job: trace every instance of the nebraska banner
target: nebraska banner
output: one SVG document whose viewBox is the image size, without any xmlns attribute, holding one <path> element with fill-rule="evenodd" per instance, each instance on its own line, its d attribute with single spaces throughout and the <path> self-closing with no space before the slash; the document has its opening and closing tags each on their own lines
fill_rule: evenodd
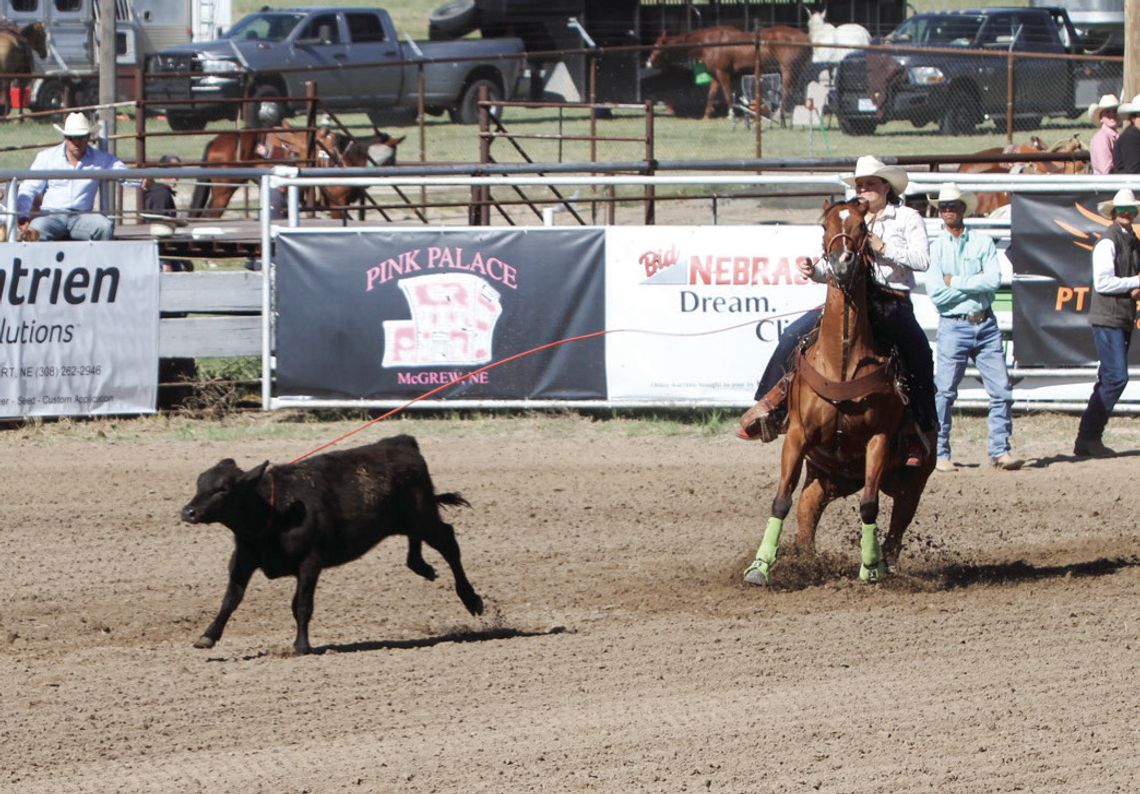
<svg viewBox="0 0 1140 794">
<path fill-rule="evenodd" d="M 1097 213 L 1096 203 L 1111 198 L 1112 192 L 1038 196 L 1017 195 L 1013 196 L 1011 225 L 1013 241 L 1009 254 L 1013 269 L 1013 342 L 1019 366 L 1063 367 L 1096 365 L 1098 360 L 1088 320 L 1092 287 L 1091 250 L 1111 222 Z M 1130 366 L 1140 366 L 1140 346 L 1134 346 L 1130 355 Z"/>
<path fill-rule="evenodd" d="M 438 230 L 369 230 L 350 234 L 334 231 L 283 230 L 275 242 L 276 294 L 276 395 L 338 399 L 406 399 L 451 384 L 432 399 L 604 399 L 607 391 L 602 337 L 552 347 L 459 381 L 465 375 L 535 347 L 604 330 L 603 229 L 442 229 Z"/>
<path fill-rule="evenodd" d="M 101 242 L 0 243 L 0 417 L 141 413 L 154 412 L 157 392 L 160 269 L 155 242 Z"/>
<path fill-rule="evenodd" d="M 819 226 L 776 225 L 752 227 L 617 227 L 606 230 L 606 327 L 617 330 L 606 339 L 606 359 L 610 400 L 642 401 L 699 400 L 749 402 L 781 331 L 804 311 L 823 303 L 825 287 L 800 276 L 796 262 L 817 257 L 823 245 Z"/>
</svg>

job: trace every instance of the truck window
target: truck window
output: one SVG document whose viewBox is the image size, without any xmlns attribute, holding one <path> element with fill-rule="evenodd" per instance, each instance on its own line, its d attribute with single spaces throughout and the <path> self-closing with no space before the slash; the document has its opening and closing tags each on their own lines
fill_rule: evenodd
<svg viewBox="0 0 1140 794">
<path fill-rule="evenodd" d="M 250 15 L 242 19 L 225 34 L 224 38 L 272 41 L 282 41 L 291 33 L 304 18 L 302 14 L 288 13 L 264 13 Z"/>
<path fill-rule="evenodd" d="M 888 37 L 889 42 L 903 45 L 949 47 L 972 47 L 985 16 L 955 15 L 921 15 L 913 17 L 905 22 Z"/>
<path fill-rule="evenodd" d="M 340 43 L 339 29 L 336 14 L 321 14 L 312 18 L 300 35 L 298 40 L 314 40 L 324 44 L 335 44 Z"/>
<path fill-rule="evenodd" d="M 11 0 L 11 6 L 13 11 L 18 12 L 34 12 L 38 10 L 38 0 Z"/>
<path fill-rule="evenodd" d="M 351 13 L 346 14 L 350 41 L 358 43 L 381 42 L 385 41 L 385 31 L 378 15 L 370 13 Z"/>
<path fill-rule="evenodd" d="M 65 13 L 79 11 L 81 7 L 81 0 L 55 0 L 54 4 L 57 11 Z"/>
<path fill-rule="evenodd" d="M 1022 29 L 1021 34 L 1015 49 L 1034 52 L 1062 53 L 1064 49 L 1058 37 L 1057 30 L 1046 15 L 1035 14 L 1021 19 Z"/>
</svg>

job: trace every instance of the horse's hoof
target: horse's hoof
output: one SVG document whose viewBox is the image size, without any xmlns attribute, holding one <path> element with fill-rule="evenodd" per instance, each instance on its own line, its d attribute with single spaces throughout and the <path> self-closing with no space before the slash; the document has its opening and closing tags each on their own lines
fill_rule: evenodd
<svg viewBox="0 0 1140 794">
<path fill-rule="evenodd" d="M 769 576 L 770 568 L 769 564 L 755 559 L 753 562 L 746 570 L 743 577 L 745 583 L 757 586 L 767 586 L 769 582 Z"/>
<path fill-rule="evenodd" d="M 859 579 L 864 582 L 871 583 L 878 583 L 886 574 L 887 568 L 885 562 L 881 560 L 870 567 L 862 564 L 860 565 Z"/>
<path fill-rule="evenodd" d="M 214 647 L 215 641 L 209 637 L 204 635 L 196 640 L 193 647 L 201 649 L 209 649 Z"/>
</svg>

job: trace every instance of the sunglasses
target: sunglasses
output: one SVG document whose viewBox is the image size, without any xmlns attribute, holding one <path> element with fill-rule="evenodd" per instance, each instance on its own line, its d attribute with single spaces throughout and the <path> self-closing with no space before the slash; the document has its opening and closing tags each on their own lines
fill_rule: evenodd
<svg viewBox="0 0 1140 794">
<path fill-rule="evenodd" d="M 939 204 L 939 212 L 963 212 L 965 209 L 965 204 L 962 202 L 953 201 L 955 202 L 943 202 Z"/>
<path fill-rule="evenodd" d="M 1137 206 L 1117 206 L 1114 208 L 1117 215 L 1131 215 L 1135 216 L 1138 212 Z"/>
</svg>

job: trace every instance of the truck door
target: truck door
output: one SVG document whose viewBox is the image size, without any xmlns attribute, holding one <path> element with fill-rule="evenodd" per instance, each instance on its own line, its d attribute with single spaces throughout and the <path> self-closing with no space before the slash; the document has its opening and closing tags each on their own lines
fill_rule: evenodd
<svg viewBox="0 0 1140 794">
<path fill-rule="evenodd" d="M 1065 50 L 1055 24 L 1047 12 L 1043 11 L 1020 15 L 1018 21 L 1021 29 L 1014 46 L 1015 55 L 1014 66 L 1015 92 L 1015 113 L 1032 113 L 1036 115 L 1059 115 L 1072 110 L 1074 101 L 1072 86 L 1072 62 L 1061 59 L 1031 57 L 1034 53 L 1064 54 Z"/>
<path fill-rule="evenodd" d="M 365 68 L 356 68 L 349 70 L 348 75 L 357 89 L 357 95 L 370 97 L 369 105 L 382 106 L 393 105 L 400 99 L 403 88 L 403 75 L 410 67 L 387 65 L 401 60 L 403 56 L 399 42 L 388 35 L 380 15 L 374 12 L 362 11 L 356 12 L 346 12 L 351 64 L 382 64 Z M 415 90 L 415 86 L 410 84 L 408 90 Z"/>
<path fill-rule="evenodd" d="M 317 81 L 317 94 L 323 102 L 335 107 L 351 102 L 355 92 L 352 81 L 356 76 L 356 71 L 340 69 L 348 60 L 348 46 L 342 33 L 339 16 L 335 11 L 315 14 L 296 31 L 292 47 L 291 67 L 301 67 L 309 69 L 310 73 L 293 72 L 286 81 L 298 87 L 289 89 L 296 96 L 303 96 L 303 84 L 309 80 Z"/>
</svg>

